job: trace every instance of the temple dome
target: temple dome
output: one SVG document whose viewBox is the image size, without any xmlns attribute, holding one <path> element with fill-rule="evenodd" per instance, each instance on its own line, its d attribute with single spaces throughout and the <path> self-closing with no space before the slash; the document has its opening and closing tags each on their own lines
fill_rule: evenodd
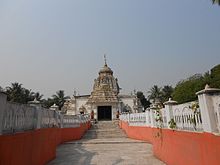
<svg viewBox="0 0 220 165">
<path fill-rule="evenodd" d="M 105 103 L 114 102 L 114 103 L 118 102 L 118 96 L 120 88 L 119 87 L 117 77 L 116 79 L 113 75 L 113 72 L 110 67 L 108 67 L 106 60 L 105 58 L 105 63 L 103 68 L 99 71 L 99 76 L 94 81 L 93 91 L 92 92 L 87 103 L 87 104 L 94 103 Z"/>
<path fill-rule="evenodd" d="M 110 69 L 106 63 L 105 63 L 104 67 L 99 71 L 99 74 L 106 73 L 113 74 L 113 70 L 112 72 L 111 67 Z"/>
</svg>

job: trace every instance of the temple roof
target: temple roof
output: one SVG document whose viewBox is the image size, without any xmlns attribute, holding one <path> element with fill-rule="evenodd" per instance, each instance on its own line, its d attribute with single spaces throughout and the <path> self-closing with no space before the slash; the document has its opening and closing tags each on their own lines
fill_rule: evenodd
<svg viewBox="0 0 220 165">
<path fill-rule="evenodd" d="M 99 75 L 97 79 L 94 80 L 94 83 L 93 90 L 90 97 L 89 98 L 88 103 L 98 103 L 113 102 L 117 102 L 119 101 L 118 97 L 119 91 L 119 87 L 117 79 L 113 76 L 113 71 L 108 66 L 106 60 L 106 56 L 105 59 L 105 63 L 103 68 L 99 71 Z"/>
<path fill-rule="evenodd" d="M 111 68 L 108 67 L 107 62 L 106 55 L 104 55 L 104 59 L 105 63 L 103 67 L 99 72 L 99 74 L 106 73 L 108 73 L 113 74 L 113 70 L 112 72 Z"/>
<path fill-rule="evenodd" d="M 106 73 L 113 74 L 113 70 L 112 72 L 111 67 L 110 69 L 106 63 L 103 68 L 99 71 L 99 74 Z"/>
</svg>

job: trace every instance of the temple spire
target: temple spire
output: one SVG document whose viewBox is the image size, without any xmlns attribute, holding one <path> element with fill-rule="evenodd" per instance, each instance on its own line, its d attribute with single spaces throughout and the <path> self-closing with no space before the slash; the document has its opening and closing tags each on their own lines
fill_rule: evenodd
<svg viewBox="0 0 220 165">
<path fill-rule="evenodd" d="M 104 54 L 104 58 L 105 66 L 107 66 L 107 61 L 106 54 Z"/>
</svg>

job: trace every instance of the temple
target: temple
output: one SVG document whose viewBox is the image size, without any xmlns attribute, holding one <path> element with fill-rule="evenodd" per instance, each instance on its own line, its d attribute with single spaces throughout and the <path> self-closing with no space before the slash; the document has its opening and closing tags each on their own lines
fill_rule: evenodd
<svg viewBox="0 0 220 165">
<path fill-rule="evenodd" d="M 118 83 L 118 79 L 114 77 L 113 72 L 110 67 L 107 66 L 106 56 L 104 65 L 100 71 L 99 72 L 99 76 L 94 81 L 93 90 L 90 95 L 88 95 L 76 96 L 76 94 L 70 99 L 65 102 L 64 106 L 62 111 L 65 113 L 69 115 L 73 115 L 83 113 L 93 113 L 94 115 L 94 119 L 99 120 L 112 120 L 117 118 L 117 114 L 124 112 L 137 112 L 142 111 L 142 108 L 139 101 L 135 95 L 120 95 L 120 88 Z"/>
</svg>

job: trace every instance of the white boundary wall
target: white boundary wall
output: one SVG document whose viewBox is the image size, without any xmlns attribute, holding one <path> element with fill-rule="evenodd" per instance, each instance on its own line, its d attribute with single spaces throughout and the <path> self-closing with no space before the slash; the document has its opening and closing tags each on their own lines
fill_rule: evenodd
<svg viewBox="0 0 220 165">
<path fill-rule="evenodd" d="M 81 123 L 84 123 L 89 121 L 91 117 L 87 114 L 79 115 L 63 115 L 58 112 L 59 111 L 48 109 L 46 109 L 39 106 L 32 106 L 23 104 L 19 104 L 6 101 L 7 96 L 3 93 L 0 93 L 0 135 L 3 134 L 9 134 L 19 132 L 43 128 L 53 128 L 51 127 L 66 128 L 79 127 Z"/>
<path fill-rule="evenodd" d="M 153 105 L 143 113 L 121 114 L 120 116 L 120 120 L 128 122 L 130 126 L 142 126 L 153 127 L 173 129 L 179 130 L 199 132 L 203 131 L 213 133 L 220 133 L 220 89 L 210 88 L 207 85 L 204 90 L 197 92 L 198 98 L 198 102 L 190 102 L 182 104 L 177 105 L 175 101 L 170 100 L 165 103 L 165 108 L 159 109 L 157 105 Z"/>
</svg>

